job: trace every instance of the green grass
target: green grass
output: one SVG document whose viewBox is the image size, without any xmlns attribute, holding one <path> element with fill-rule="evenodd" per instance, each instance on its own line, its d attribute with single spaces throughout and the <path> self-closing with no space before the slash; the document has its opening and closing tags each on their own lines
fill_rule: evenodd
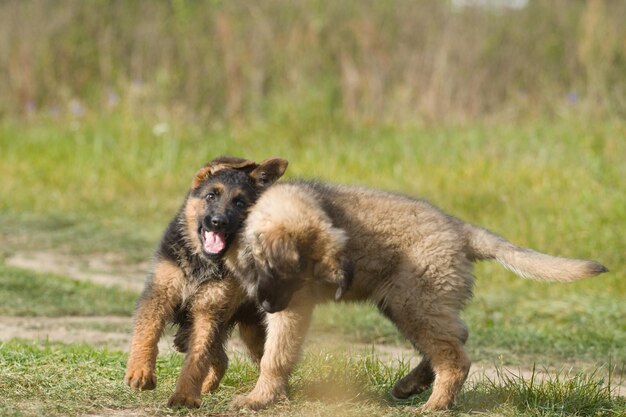
<svg viewBox="0 0 626 417">
<path fill-rule="evenodd" d="M 589 301 L 579 295 L 569 297 L 552 305 L 542 305 L 535 293 L 531 299 L 518 295 L 494 296 L 492 300 L 477 299 L 467 311 L 466 318 L 472 331 L 468 347 L 472 358 L 483 363 L 511 364 L 525 368 L 538 364 L 556 369 L 547 380 L 536 382 L 500 371 L 497 379 L 467 385 L 452 415 L 466 415 L 478 411 L 503 415 L 567 416 L 574 415 L 599 415 L 616 416 L 626 411 L 624 401 L 611 393 L 611 385 L 625 378 L 626 351 L 626 332 L 619 318 L 621 303 L 608 299 L 593 308 Z M 383 360 L 372 351 L 359 353 L 359 348 L 351 347 L 351 342 L 397 344 L 408 347 L 391 324 L 371 306 L 327 304 L 316 311 L 305 359 L 293 375 L 289 407 L 283 404 L 260 415 L 372 415 L 409 416 L 413 408 L 426 400 L 428 392 L 401 404 L 392 401 L 388 394 L 395 381 L 409 370 L 408 357 L 399 360 Z M 121 352 L 100 350 L 88 345 L 34 344 L 30 342 L 14 340 L 0 346 L 0 415 L 79 415 L 104 409 L 123 410 L 139 410 L 150 415 L 170 415 L 171 411 L 163 407 L 172 391 L 183 358 L 179 355 L 161 355 L 159 359 L 159 387 L 155 392 L 133 393 L 121 384 L 126 358 Z M 137 294 L 80 282 L 54 275 L 40 274 L 2 266 L 2 314 L 25 315 L 61 315 L 130 314 Z M 248 361 L 234 357 L 219 393 L 205 399 L 203 408 L 196 412 L 176 411 L 176 415 L 229 412 L 228 404 L 234 394 L 248 392 L 253 386 L 258 373 Z M 100 328 L 96 322 L 86 327 L 116 331 L 120 329 Z M 497 312 L 508 311 L 506 316 Z"/>
<path fill-rule="evenodd" d="M 302 101 L 313 94 L 323 97 L 320 109 L 361 121 L 408 120 L 444 121 L 487 119 L 509 120 L 550 115 L 613 115 L 623 118 L 626 112 L 626 52 L 622 43 L 626 33 L 626 6 L 622 1 L 584 2 L 529 2 L 528 7 L 513 10 L 488 7 L 451 7 L 450 2 L 398 0 L 383 2 L 312 0 L 267 0 L 252 7 L 247 3 L 137 0 L 128 3 L 63 0 L 42 4 L 32 0 L 3 1 L 0 22 L 6 43 L 0 43 L 0 104 L 0 116 L 39 113 L 54 118 L 85 115 L 94 110 L 105 113 L 123 109 L 131 120 L 134 114 L 170 114 L 181 120 L 201 119 L 211 123 L 250 121 Z"/>
<path fill-rule="evenodd" d="M 581 363 L 605 363 L 609 361 L 626 365 L 626 332 L 625 311 L 622 298 L 609 296 L 588 298 L 583 290 L 571 289 L 571 293 L 564 293 L 560 290 L 549 288 L 547 284 L 527 283 L 529 288 L 518 291 L 486 293 L 480 290 L 463 314 L 470 331 L 468 346 L 471 358 L 478 361 L 495 361 L 527 367 L 536 362 L 546 365 L 557 365 L 574 357 Z M 340 334 L 342 340 L 363 343 L 410 346 L 397 329 L 372 306 L 365 304 L 340 305 L 328 304 L 316 310 L 312 326 L 314 332 L 329 334 Z"/>
<path fill-rule="evenodd" d="M 589 295 L 586 282 L 567 285 L 550 284 L 520 281 L 503 287 L 499 290 L 477 291 L 477 295 L 463 315 L 470 328 L 470 339 L 468 343 L 474 357 L 494 359 L 502 354 L 507 362 L 522 365 L 534 361 L 547 365 L 575 359 L 579 361 L 626 363 L 626 327 L 624 306 L 621 297 L 608 293 Z"/>
<path fill-rule="evenodd" d="M 96 119 L 89 115 L 74 124 L 41 119 L 20 123 L 4 119 L 0 125 L 0 260 L 16 252 L 40 250 L 96 256 L 108 251 L 125 256 L 129 262 L 148 260 L 167 222 L 178 207 L 196 169 L 207 160 L 224 153 L 260 160 L 275 155 L 291 160 L 287 175 L 373 186 L 425 197 L 450 213 L 499 233 L 518 243 L 561 256 L 596 258 L 612 271 L 594 279 L 567 285 L 541 283 L 519 279 L 498 265 L 487 263 L 477 266 L 475 296 L 463 315 L 470 328 L 469 351 L 473 360 L 531 368 L 533 364 L 563 370 L 550 385 L 517 379 L 468 384 L 453 415 L 476 413 L 507 415 L 625 415 L 624 401 L 608 395 L 605 386 L 592 382 L 606 377 L 608 364 L 616 364 L 615 379 L 623 378 L 626 359 L 626 267 L 622 226 L 626 217 L 626 124 L 618 121 L 539 121 L 525 125 L 424 126 L 354 125 L 336 119 L 318 103 L 306 101 L 251 125 L 206 128 L 172 118 L 138 120 L 115 114 Z M 163 407 L 172 389 L 182 359 L 176 355 L 159 358 L 159 387 L 155 393 L 132 393 L 122 385 L 125 354 L 79 345 L 38 345 L 14 340 L 0 347 L 0 415 L 77 415 L 105 410 L 135 410 L 160 416 L 173 413 Z M 393 326 L 370 306 L 329 304 L 316 310 L 309 346 L 323 351 L 309 353 L 294 375 L 291 406 L 279 406 L 260 415 L 414 415 L 411 405 L 392 403 L 386 395 L 395 379 L 406 370 L 406 363 L 383 363 L 374 357 L 348 357 L 342 347 L 356 342 L 408 346 Z M 22 270 L 0 264 L 0 316 L 131 315 L 137 293 L 78 282 L 65 277 Z M 234 361 L 218 395 L 206 400 L 200 412 L 176 411 L 176 415 L 226 413 L 233 394 L 251 389 L 257 372 L 246 361 Z M 151 128 L 162 121 L 170 125 L 168 133 L 156 136 Z"/>
<path fill-rule="evenodd" d="M 17 415 L 32 416 L 45 415 L 70 416 L 96 410 L 109 409 L 130 408 L 142 405 L 148 407 L 151 402 L 156 409 L 167 399 L 167 393 L 164 388 L 143 396 L 135 395 L 122 384 L 126 357 L 121 353 L 95 349 L 88 345 L 77 345 L 67 346 L 48 344 L 42 346 L 20 341 L 15 341 L 0 344 L 0 359 L 2 366 L 0 413 L 15 410 Z M 159 358 L 158 364 L 159 376 L 163 388 L 171 384 L 181 363 L 178 357 Z"/>
<path fill-rule="evenodd" d="M 569 293 L 564 293 L 555 285 L 520 281 L 523 291 L 479 292 L 464 313 L 471 335 L 468 346 L 474 360 L 489 361 L 501 360 L 508 364 L 527 366 L 534 361 L 539 361 L 546 366 L 575 356 L 579 361 L 602 363 L 611 360 L 615 363 L 626 363 L 626 325 L 622 300 L 610 296 L 587 298 L 582 290 L 574 288 L 582 284 L 571 285 Z M 0 265 L 0 315 L 29 316 L 58 316 L 131 315 L 138 296 L 135 292 L 78 281 L 57 275 L 45 274 Z M 408 347 L 407 343 L 392 324 L 369 304 L 326 304 L 316 310 L 312 327 L 313 334 L 340 335 L 343 342 L 398 344 Z M 89 328 L 107 331 L 96 323 L 89 323 Z"/>
<path fill-rule="evenodd" d="M 626 411 L 626 402 L 623 397 L 616 396 L 614 375 L 609 373 L 607 377 L 602 377 L 594 371 L 587 373 L 575 373 L 571 371 L 561 371 L 553 372 L 542 378 L 534 367 L 530 376 L 524 377 L 510 373 L 499 368 L 496 378 L 484 378 L 464 391 L 458 403 L 466 405 L 467 409 L 492 415 L 555 416 L 622 416 Z"/>
<path fill-rule="evenodd" d="M 452 127 L 386 126 L 350 126 L 323 114 L 313 103 L 303 103 L 290 111 L 254 125 L 208 130 L 169 119 L 170 133 L 158 137 L 150 130 L 159 120 L 128 120 L 120 116 L 83 121 L 72 129 L 71 123 L 36 121 L 26 125 L 8 121 L 0 122 L 0 235 L 21 237 L 14 245 L 43 246 L 84 252 L 119 251 L 140 259 L 148 259 L 164 227 L 178 207 L 197 168 L 219 154 L 235 154 L 259 160 L 272 156 L 283 156 L 291 161 L 288 177 L 317 177 L 332 181 L 364 184 L 426 197 L 450 213 L 492 229 L 524 245 L 560 255 L 600 258 L 614 273 L 604 279 L 626 293 L 626 281 L 618 278 L 626 273 L 623 258 L 624 239 L 617 226 L 626 218 L 626 171 L 622 156 L 626 154 L 625 125 L 616 121 L 590 124 L 567 121 L 519 126 L 511 125 Z"/>
<path fill-rule="evenodd" d="M 68 278 L 50 274 L 43 274 L 17 268 L 8 267 L 0 264 L 0 315 L 27 316 L 53 316 L 76 315 L 88 316 L 99 315 L 119 315 L 128 316 L 132 314 L 137 297 L 137 293 L 117 288 L 110 288 L 86 282 L 81 282 Z"/>
<path fill-rule="evenodd" d="M 164 405 L 172 391 L 182 359 L 179 355 L 162 355 L 157 362 L 158 386 L 154 392 L 133 392 L 122 383 L 126 357 L 123 353 L 97 349 L 87 345 L 66 346 L 53 344 L 40 345 L 19 341 L 0 343 L 0 415 L 29 416 L 72 416 L 108 410 L 135 412 L 141 415 L 206 415 L 213 412 L 230 415 L 228 403 L 234 394 L 244 392 L 253 386 L 257 373 L 252 363 L 240 358 L 233 360 L 218 392 L 205 398 L 199 410 L 169 410 Z M 261 416 L 294 416 L 298 415 L 339 416 L 379 415 L 384 416 L 414 416 L 414 408 L 424 401 L 428 393 L 406 402 L 393 402 L 388 393 L 395 380 L 408 369 L 404 363 L 386 364 L 371 354 L 352 359 L 340 353 L 308 352 L 292 377 L 292 393 L 289 405 L 283 404 L 257 414 Z M 486 414 L 550 416 L 616 416 L 626 414 L 626 403 L 611 391 L 611 381 L 592 373 L 571 375 L 559 371 L 541 382 L 533 375 L 527 379 L 502 373 L 494 380 L 484 379 L 466 387 L 457 404 L 449 415 L 469 415 L 479 411 Z"/>
</svg>

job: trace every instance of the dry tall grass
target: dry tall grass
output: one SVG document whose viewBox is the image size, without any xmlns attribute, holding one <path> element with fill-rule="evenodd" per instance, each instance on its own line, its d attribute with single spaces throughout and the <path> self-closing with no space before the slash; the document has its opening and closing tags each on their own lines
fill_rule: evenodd
<svg viewBox="0 0 626 417">
<path fill-rule="evenodd" d="M 605 0 L 573 0 L 531 1 L 525 9 L 458 8 L 443 0 L 345 1 L 316 0 L 220 1 L 193 2 L 184 0 L 156 1 L 8 0 L 0 3 L 0 116 L 45 112 L 54 116 L 123 106 L 132 111 L 190 114 L 209 119 L 237 120 L 266 114 L 278 103 L 299 103 L 310 99 L 348 118 L 363 120 L 461 120 L 473 118 L 553 115 L 573 111 L 596 114 L 625 114 L 626 106 L 626 2 Z"/>
</svg>

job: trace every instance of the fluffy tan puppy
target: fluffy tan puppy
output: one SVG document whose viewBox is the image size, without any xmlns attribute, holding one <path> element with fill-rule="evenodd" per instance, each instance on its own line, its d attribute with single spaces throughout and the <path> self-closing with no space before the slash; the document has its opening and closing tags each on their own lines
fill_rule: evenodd
<svg viewBox="0 0 626 417">
<path fill-rule="evenodd" d="M 332 298 L 336 288 L 324 281 L 339 283 L 353 275 L 349 291 L 346 284 L 337 291 L 347 300 L 372 300 L 424 356 L 421 363 L 393 387 L 392 395 L 398 398 L 407 398 L 433 386 L 432 392 L 423 410 L 441 410 L 449 407 L 461 389 L 470 368 L 470 361 L 463 348 L 469 333 L 458 314 L 472 294 L 473 283 L 472 264 L 480 260 L 495 260 L 518 274 L 548 281 L 566 282 L 607 272 L 605 267 L 593 261 L 555 257 L 517 246 L 495 234 L 446 214 L 426 201 L 402 195 L 370 189 L 301 181 L 274 185 L 265 192 L 250 213 L 243 234 L 243 244 L 235 256 L 226 258 L 226 265 L 233 270 L 248 292 L 266 311 L 267 335 L 258 381 L 251 393 L 234 401 L 235 407 L 262 408 L 285 396 L 289 375 L 297 360 L 315 303 Z"/>
</svg>

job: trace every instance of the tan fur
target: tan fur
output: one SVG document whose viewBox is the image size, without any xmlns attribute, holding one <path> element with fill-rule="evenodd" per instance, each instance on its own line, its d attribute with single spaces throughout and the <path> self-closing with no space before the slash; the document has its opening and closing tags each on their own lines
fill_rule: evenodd
<svg viewBox="0 0 626 417">
<path fill-rule="evenodd" d="M 259 364 L 263 355 L 265 339 L 266 339 L 265 331 L 257 326 L 251 326 L 243 324 L 239 324 L 239 331 L 240 337 L 248 349 L 250 356 L 255 363 Z"/>
<path fill-rule="evenodd" d="M 293 271 L 304 268 L 300 273 L 312 279 L 338 283 L 343 279 L 343 274 L 341 262 L 347 239 L 345 232 L 333 226 L 331 220 L 317 204 L 314 198 L 304 190 L 285 183 L 279 187 L 268 189 L 255 206 L 248 218 L 244 235 L 245 244 L 250 246 L 254 258 L 257 264 L 267 264 L 272 268 L 287 269 Z M 298 265 L 303 261 L 305 265 Z"/>
<path fill-rule="evenodd" d="M 300 296 L 294 297 L 288 309 L 266 316 L 268 332 L 263 355 L 259 365 L 260 369 L 260 374 L 254 388 L 248 395 L 235 397 L 231 405 L 235 408 L 249 408 L 255 410 L 262 409 L 275 402 L 286 399 L 287 393 L 287 385 L 285 381 L 300 357 L 302 345 L 311 320 L 314 304 L 309 296 L 300 292 Z"/>
<path fill-rule="evenodd" d="M 372 300 L 424 356 L 422 362 L 395 385 L 392 395 L 402 398 L 421 392 L 434 383 L 432 393 L 423 410 L 441 410 L 449 407 L 462 387 L 470 368 L 470 361 L 463 348 L 469 334 L 458 313 L 471 296 L 473 284 L 472 262 L 483 259 L 495 259 L 521 274 L 557 281 L 569 281 L 604 272 L 605 268 L 596 262 L 553 257 L 518 247 L 498 236 L 449 216 L 425 201 L 371 189 L 302 182 L 276 184 L 262 196 L 249 216 L 244 236 L 257 263 L 273 263 L 273 268 L 279 270 L 282 264 L 290 265 L 303 253 L 324 264 L 324 250 L 333 258 L 346 256 L 355 267 L 352 286 L 344 297 L 348 300 Z M 235 399 L 235 407 L 261 408 L 284 396 L 290 372 L 298 356 L 313 306 L 320 298 L 331 299 L 333 290 L 303 273 L 294 278 L 306 281 L 307 285 L 295 293 L 289 307 L 268 316 L 268 336 L 257 385 L 248 396 Z M 237 261 L 228 263 L 253 297 L 259 279 L 245 267 L 251 256 L 241 249 Z M 283 284 L 276 278 L 276 291 L 280 292 Z M 297 251 L 289 248 L 296 242 Z"/>
<path fill-rule="evenodd" d="M 247 170 L 251 171 L 258 166 L 254 161 L 247 160 L 239 158 L 226 156 L 217 158 L 211 161 L 201 168 L 195 175 L 192 181 L 191 188 L 193 190 L 197 189 L 208 177 L 223 169 L 230 169 Z"/>
<path fill-rule="evenodd" d="M 322 301 L 326 291 L 334 291 L 336 286 L 345 287 L 345 250 L 347 242 L 346 233 L 341 229 L 334 227 L 331 220 L 308 192 L 297 187 L 284 184 L 276 188 L 270 187 L 259 199 L 249 214 L 243 234 L 238 243 L 238 249 L 230 252 L 226 258 L 226 266 L 240 277 L 250 277 L 256 274 L 255 269 L 260 267 L 297 275 L 301 279 L 313 285 L 312 289 L 320 285 L 321 297 L 318 301 L 308 292 L 299 292 L 291 301 L 288 309 L 275 314 L 267 315 L 267 337 L 260 365 L 260 377 L 252 392 L 246 396 L 238 396 L 233 401 L 233 407 L 241 408 L 261 409 L 273 402 L 286 398 L 287 388 L 285 381 L 298 359 L 314 306 L 317 302 Z M 248 285 L 247 290 L 249 295 L 253 297 L 256 290 L 255 285 Z M 244 278 L 241 283 L 251 283 Z"/>
<path fill-rule="evenodd" d="M 197 239 L 195 239 L 197 224 L 196 218 L 198 213 L 202 211 L 204 203 L 200 198 L 189 197 L 184 209 L 184 214 L 186 221 L 185 221 L 187 229 L 187 239 L 190 246 L 194 248 L 196 254 L 201 253 L 201 242 Z"/>
<path fill-rule="evenodd" d="M 132 338 L 130 352 L 125 379 L 126 383 L 133 388 L 141 390 L 147 390 L 154 389 L 156 385 L 155 367 L 158 350 L 157 344 L 162 334 L 167 318 L 172 314 L 172 310 L 180 300 L 179 291 L 175 288 L 184 286 L 184 276 L 182 272 L 174 263 L 167 261 L 157 262 L 154 271 L 154 283 L 153 290 L 156 296 L 150 298 L 148 302 L 139 304 L 135 314 L 134 325 L 135 331 Z"/>
</svg>

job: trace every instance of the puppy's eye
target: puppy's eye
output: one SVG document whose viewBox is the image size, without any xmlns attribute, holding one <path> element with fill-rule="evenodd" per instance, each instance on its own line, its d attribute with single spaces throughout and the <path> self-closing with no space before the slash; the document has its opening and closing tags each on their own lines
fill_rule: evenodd
<svg viewBox="0 0 626 417">
<path fill-rule="evenodd" d="M 238 199 L 234 201 L 234 203 L 236 207 L 242 209 L 246 207 L 246 205 L 245 201 Z"/>
<path fill-rule="evenodd" d="M 209 192 L 206 197 L 206 199 L 210 201 L 211 200 L 215 200 L 216 196 L 216 193 L 212 192 Z"/>
</svg>

